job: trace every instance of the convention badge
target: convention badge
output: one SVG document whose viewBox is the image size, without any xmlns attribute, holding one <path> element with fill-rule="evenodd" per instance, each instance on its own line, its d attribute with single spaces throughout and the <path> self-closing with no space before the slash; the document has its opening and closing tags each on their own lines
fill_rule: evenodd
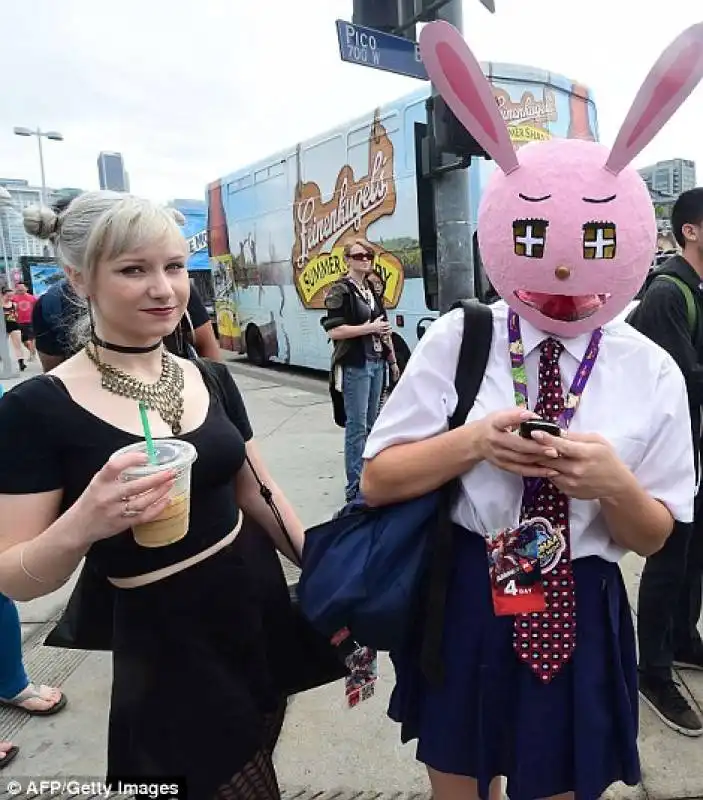
<svg viewBox="0 0 703 800">
<path fill-rule="evenodd" d="M 350 672 L 345 679 L 345 693 L 348 707 L 352 708 L 373 696 L 375 692 L 375 684 L 378 678 L 377 654 L 375 650 L 364 646 L 358 648 L 346 658 L 345 663 Z"/>
<path fill-rule="evenodd" d="M 495 615 L 502 616 L 545 611 L 546 603 L 542 580 L 543 570 L 540 555 L 540 542 L 551 538 L 551 527 L 545 519 L 527 519 L 516 528 L 502 530 L 494 534 L 486 536 L 490 583 Z"/>
<path fill-rule="evenodd" d="M 381 353 L 383 351 L 381 338 L 375 335 L 372 335 L 373 350 L 377 353 Z"/>
</svg>

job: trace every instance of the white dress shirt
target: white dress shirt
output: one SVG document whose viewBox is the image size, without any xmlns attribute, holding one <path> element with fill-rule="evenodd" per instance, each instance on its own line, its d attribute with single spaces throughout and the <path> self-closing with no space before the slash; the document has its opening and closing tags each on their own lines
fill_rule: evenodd
<svg viewBox="0 0 703 800">
<path fill-rule="evenodd" d="M 599 355 L 569 428 L 572 432 L 589 432 L 603 435 L 649 494 L 666 505 L 676 520 L 692 521 L 695 477 L 689 410 L 684 379 L 675 361 L 662 349 L 621 320 L 604 325 Z M 463 311 L 455 310 L 436 319 L 418 344 L 398 385 L 386 403 L 367 441 L 363 458 L 370 459 L 389 446 L 426 439 L 447 430 L 447 422 L 457 404 L 454 380 L 463 330 Z M 462 490 L 452 514 L 454 521 L 468 529 L 486 533 L 518 524 L 523 490 L 522 478 L 482 461 L 462 477 Z M 474 406 L 468 416 L 467 423 L 481 419 L 489 413 L 515 407 L 507 328 L 508 306 L 501 301 L 491 306 L 494 318 L 492 344 L 486 371 Z M 570 535 L 572 559 L 594 555 L 616 562 L 627 552 L 612 541 L 597 501 L 570 500 Z M 530 409 L 534 409 L 538 390 L 539 343 L 548 336 L 521 319 Z M 590 341 L 591 333 L 568 339 L 559 337 L 565 348 L 559 362 L 566 394 Z"/>
</svg>

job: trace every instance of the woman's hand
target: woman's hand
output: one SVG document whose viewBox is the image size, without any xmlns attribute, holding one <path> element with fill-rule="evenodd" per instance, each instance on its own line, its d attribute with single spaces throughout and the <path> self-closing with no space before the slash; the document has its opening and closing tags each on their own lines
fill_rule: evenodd
<svg viewBox="0 0 703 800">
<path fill-rule="evenodd" d="M 391 330 L 390 323 L 385 320 L 381 317 L 367 323 L 368 327 L 368 332 L 382 337 L 389 334 Z"/>
<path fill-rule="evenodd" d="M 397 363 L 393 362 L 390 366 L 390 374 L 392 379 L 394 383 L 397 383 L 400 377 L 400 371 Z"/>
<path fill-rule="evenodd" d="M 501 469 L 526 477 L 538 477 L 551 478 L 556 474 L 550 464 L 551 460 L 556 460 L 557 452 L 551 445 L 525 439 L 519 436 L 517 431 L 521 422 L 538 417 L 535 413 L 516 408 L 490 414 L 480 421 L 478 432 L 478 446 L 480 457 Z"/>
<path fill-rule="evenodd" d="M 132 526 L 153 521 L 168 505 L 168 493 L 174 482 L 174 472 L 166 470 L 150 476 L 129 481 L 121 481 L 120 476 L 125 469 L 146 464 L 147 456 L 139 453 L 128 453 L 110 459 L 95 476 L 76 503 L 73 510 L 79 525 L 81 538 L 88 544 L 113 536 Z"/>
<path fill-rule="evenodd" d="M 616 495 L 630 483 L 631 473 L 619 458 L 610 443 L 600 435 L 589 433 L 565 433 L 557 438 L 540 431 L 534 431 L 531 437 L 542 446 L 547 446 L 558 453 L 558 459 L 549 459 L 549 465 L 556 475 L 550 479 L 559 490 L 570 497 L 581 500 L 595 500 Z"/>
</svg>

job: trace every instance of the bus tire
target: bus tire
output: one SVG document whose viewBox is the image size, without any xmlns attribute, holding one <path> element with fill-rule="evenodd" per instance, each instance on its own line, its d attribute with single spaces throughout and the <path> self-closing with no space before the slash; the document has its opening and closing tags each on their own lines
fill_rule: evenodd
<svg viewBox="0 0 703 800">
<path fill-rule="evenodd" d="M 410 356 L 410 351 L 405 341 L 396 333 L 392 333 L 392 341 L 398 366 L 401 373 L 404 371 Z"/>
<path fill-rule="evenodd" d="M 258 327 L 252 324 L 248 326 L 245 337 L 247 358 L 254 366 L 263 367 L 268 363 L 268 358 L 263 337 Z"/>
</svg>

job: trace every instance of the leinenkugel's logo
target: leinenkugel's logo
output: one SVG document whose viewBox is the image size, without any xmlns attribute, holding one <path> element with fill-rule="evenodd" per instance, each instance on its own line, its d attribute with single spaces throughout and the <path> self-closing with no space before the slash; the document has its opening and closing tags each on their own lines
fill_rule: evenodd
<svg viewBox="0 0 703 800">
<path fill-rule="evenodd" d="M 536 98 L 532 92 L 526 90 L 518 102 L 513 102 L 508 92 L 502 89 L 494 88 L 494 95 L 501 114 L 507 125 L 511 141 L 517 146 L 535 141 L 545 141 L 552 138 L 548 128 L 548 123 L 557 121 L 558 117 L 555 94 L 550 90 L 545 89 L 541 100 Z"/>
<path fill-rule="evenodd" d="M 367 229 L 373 222 L 394 213 L 396 205 L 396 190 L 394 178 L 394 152 L 392 142 L 376 114 L 369 136 L 368 174 L 356 179 L 350 165 L 343 166 L 338 175 L 333 196 L 328 202 L 323 202 L 319 186 L 314 182 L 299 182 L 296 188 L 293 210 L 295 237 L 292 258 L 296 286 L 304 306 L 308 308 L 324 308 L 324 290 L 346 272 L 342 249 L 347 241 L 359 238 L 367 240 Z M 374 268 L 384 277 L 386 284 L 385 300 L 389 307 L 396 307 L 401 293 L 404 279 L 402 266 L 398 259 L 373 242 L 368 242 L 375 252 Z"/>
</svg>

